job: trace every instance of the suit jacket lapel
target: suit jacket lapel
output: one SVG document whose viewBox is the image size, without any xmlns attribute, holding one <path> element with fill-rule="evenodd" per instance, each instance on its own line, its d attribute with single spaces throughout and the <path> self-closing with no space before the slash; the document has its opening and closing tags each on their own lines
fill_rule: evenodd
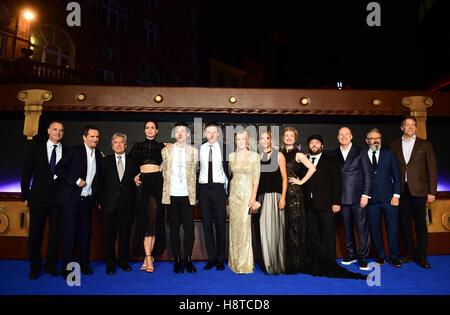
<svg viewBox="0 0 450 315">
<path fill-rule="evenodd" d="M 111 167 L 115 170 L 114 172 L 114 176 L 117 182 L 121 183 L 119 176 L 118 171 L 116 158 L 114 152 L 111 157 L 112 157 L 110 161 L 111 165 Z M 125 164 L 125 169 L 123 178 L 125 177 L 125 173 L 127 170 L 127 168 Z M 126 159 L 126 163 L 128 163 L 127 160 L 129 159 Z"/>
<path fill-rule="evenodd" d="M 400 139 L 395 145 L 393 148 L 393 149 L 395 148 L 400 154 L 400 159 L 398 159 L 399 163 L 403 163 L 401 164 L 406 165 L 406 162 L 404 158 L 403 148 L 402 141 L 403 141 L 400 137 Z M 395 151 L 396 155 L 398 154 Z"/>
<path fill-rule="evenodd" d="M 380 166 L 382 162 L 383 160 L 384 162 L 384 150 L 379 149 L 381 150 L 380 151 L 377 163 L 379 169 L 380 167 Z"/>
<path fill-rule="evenodd" d="M 83 172 L 82 173 L 84 176 L 83 180 L 84 179 L 86 182 L 87 174 L 87 156 L 88 152 L 86 147 L 83 143 L 82 147 L 82 151 L 81 149 L 82 154 L 83 154 L 81 159 L 82 163 L 82 168 Z"/>
<path fill-rule="evenodd" d="M 45 166 L 49 174 L 51 175 L 51 170 L 49 162 L 50 157 L 48 156 L 47 143 L 46 141 L 45 144 L 40 148 L 44 151 L 42 151 L 42 155 L 44 158 L 44 164 L 47 166 Z"/>
<path fill-rule="evenodd" d="M 416 137 L 413 148 L 411 152 L 411 154 L 410 158 L 408 162 L 408 165 L 413 159 L 413 158 L 418 150 L 418 141 L 420 141 L 417 137 L 416 135 Z"/>
</svg>

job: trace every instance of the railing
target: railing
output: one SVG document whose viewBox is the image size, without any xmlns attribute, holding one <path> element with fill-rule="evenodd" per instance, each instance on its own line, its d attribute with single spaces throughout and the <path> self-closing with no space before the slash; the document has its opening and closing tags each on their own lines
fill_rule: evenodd
<svg viewBox="0 0 450 315">
<path fill-rule="evenodd" d="M 79 73 L 67 67 L 33 61 L 27 57 L 23 57 L 15 60 L 16 61 L 11 61 L 4 59 L 0 59 L 0 82 L 7 83 L 45 83 L 68 84 L 74 84 L 81 83 L 81 77 Z"/>
</svg>

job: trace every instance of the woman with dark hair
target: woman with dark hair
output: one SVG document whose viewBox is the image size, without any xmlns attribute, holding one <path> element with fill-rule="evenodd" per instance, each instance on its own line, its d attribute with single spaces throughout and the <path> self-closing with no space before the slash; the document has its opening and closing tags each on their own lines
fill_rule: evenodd
<svg viewBox="0 0 450 315">
<path fill-rule="evenodd" d="M 164 208 L 161 203 L 162 199 L 162 191 L 163 179 L 160 171 L 160 167 L 162 160 L 161 150 L 166 146 L 162 143 L 158 143 L 155 139 L 158 132 L 158 124 L 154 121 L 147 121 L 144 128 L 146 139 L 142 142 L 135 143 L 130 153 L 136 160 L 140 168 L 140 174 L 136 175 L 135 182 L 138 187 L 135 206 L 135 225 L 132 252 L 135 257 L 145 256 L 141 270 L 148 272 L 154 272 L 154 257 L 162 253 L 165 248 Z"/>
<path fill-rule="evenodd" d="M 321 246 L 320 237 L 309 212 L 312 210 L 305 207 L 302 185 L 309 180 L 316 170 L 314 164 L 301 152 L 296 144 L 298 133 L 296 129 L 288 126 L 284 131 L 282 136 L 284 147 L 282 152 L 285 157 L 288 180 L 289 184 L 287 190 L 285 212 L 285 273 L 290 274 L 301 273 L 310 274 L 314 276 L 322 276 L 338 278 L 343 278 L 366 279 L 366 275 L 351 272 L 339 265 L 334 259 L 330 257 L 325 249 Z M 305 173 L 304 166 L 307 170 L 306 175 L 302 175 Z"/>
</svg>

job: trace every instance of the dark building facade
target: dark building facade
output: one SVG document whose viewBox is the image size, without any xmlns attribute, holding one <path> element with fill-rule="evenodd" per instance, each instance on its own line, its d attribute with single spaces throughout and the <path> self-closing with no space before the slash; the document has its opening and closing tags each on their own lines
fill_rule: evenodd
<svg viewBox="0 0 450 315">
<path fill-rule="evenodd" d="M 96 84 L 164 86 L 196 86 L 198 81 L 198 35 L 197 18 L 199 5 L 197 1 L 155 0 L 88 0 L 80 1 L 44 0 L 36 1 L 28 0 L 7 0 L 0 3 L 0 77 L 1 81 Z M 76 13 L 76 9 L 68 10 L 66 5 L 71 2 L 79 4 L 81 26 L 68 26 L 67 17 Z"/>
</svg>

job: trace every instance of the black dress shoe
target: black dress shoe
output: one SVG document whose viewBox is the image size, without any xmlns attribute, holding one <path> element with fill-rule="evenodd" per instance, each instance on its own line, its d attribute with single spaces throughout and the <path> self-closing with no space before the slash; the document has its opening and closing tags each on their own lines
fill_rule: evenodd
<svg viewBox="0 0 450 315">
<path fill-rule="evenodd" d="M 175 259 L 174 268 L 174 272 L 178 274 L 184 273 L 183 263 L 180 256 L 177 256 Z"/>
<path fill-rule="evenodd" d="M 396 259 L 390 259 L 389 262 L 393 267 L 401 267 L 401 264 L 400 260 Z"/>
<path fill-rule="evenodd" d="M 225 268 L 225 266 L 223 262 L 219 262 L 221 263 L 218 263 L 216 269 L 220 271 L 224 270 Z"/>
<path fill-rule="evenodd" d="M 413 256 L 407 255 L 405 256 L 401 259 L 400 260 L 401 263 L 409 263 L 414 261 L 415 260 Z"/>
<path fill-rule="evenodd" d="M 91 269 L 89 265 L 84 265 L 82 266 L 81 267 L 81 272 L 85 275 L 91 275 L 93 274 L 93 270 Z"/>
<path fill-rule="evenodd" d="M 425 256 L 424 256 L 417 258 L 417 262 L 421 267 L 426 268 L 431 268 L 431 267 L 427 260 Z"/>
<path fill-rule="evenodd" d="M 28 276 L 29 279 L 32 280 L 37 280 L 35 279 L 39 278 L 40 274 L 40 269 L 33 268 L 30 272 Z"/>
<path fill-rule="evenodd" d="M 114 275 L 116 273 L 115 266 L 113 265 L 107 265 L 106 272 L 109 275 Z"/>
<path fill-rule="evenodd" d="M 119 266 L 120 270 L 121 268 L 122 270 L 127 272 L 132 270 L 131 266 L 127 263 L 122 263 L 124 264 L 120 264 Z"/>
<path fill-rule="evenodd" d="M 209 270 L 216 266 L 217 264 L 216 262 L 212 262 L 208 261 L 208 262 L 204 267 L 203 269 L 205 270 Z"/>
<path fill-rule="evenodd" d="M 52 276 L 59 276 L 61 275 L 61 271 L 54 266 L 45 266 L 44 268 L 44 272 L 50 274 Z"/>
<path fill-rule="evenodd" d="M 379 265 L 382 266 L 385 264 L 385 258 L 377 258 L 375 262 Z"/>
<path fill-rule="evenodd" d="M 197 271 L 194 265 L 193 264 L 190 256 L 186 256 L 184 263 L 185 268 L 188 273 L 196 273 Z"/>
</svg>

